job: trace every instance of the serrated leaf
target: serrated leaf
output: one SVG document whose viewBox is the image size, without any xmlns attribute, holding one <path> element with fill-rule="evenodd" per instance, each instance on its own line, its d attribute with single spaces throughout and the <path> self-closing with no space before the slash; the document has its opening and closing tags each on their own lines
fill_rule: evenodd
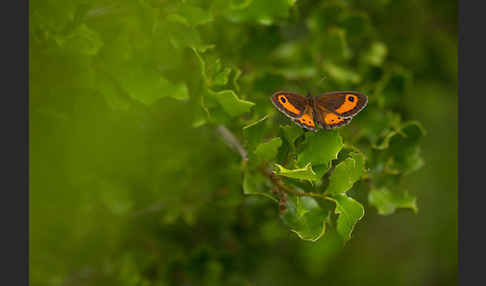
<svg viewBox="0 0 486 286">
<path fill-rule="evenodd" d="M 330 194 L 335 194 L 344 193 L 350 189 L 356 181 L 358 181 L 363 173 L 365 172 L 364 163 L 364 158 L 363 154 L 359 153 L 351 153 L 350 156 L 340 163 L 336 165 L 329 179 L 330 180 L 329 185 L 327 192 Z"/>
<path fill-rule="evenodd" d="M 294 143 L 296 139 L 300 137 L 303 133 L 304 132 L 302 128 L 301 128 L 295 124 L 291 124 L 291 125 L 280 126 L 280 130 L 281 129 L 283 134 L 283 138 L 288 142 L 290 147 L 292 151 L 295 151 L 295 145 Z"/>
<path fill-rule="evenodd" d="M 118 83 L 129 95 L 131 97 L 149 106 L 159 99 L 165 97 L 171 97 L 182 100 L 189 98 L 188 89 L 184 83 L 172 83 L 155 71 L 150 69 L 144 69 L 139 66 L 128 67 L 116 72 L 115 77 L 118 81 Z"/>
<path fill-rule="evenodd" d="M 267 178 L 260 173 L 247 170 L 244 175 L 243 184 L 243 190 L 244 194 L 249 195 L 259 195 L 264 196 L 274 201 L 278 202 L 278 199 L 269 191 L 271 187 L 270 183 L 269 183 Z"/>
<path fill-rule="evenodd" d="M 259 144 L 255 151 L 255 154 L 259 157 L 266 161 L 273 161 L 277 155 L 279 147 L 283 144 L 281 138 L 277 137 L 273 138 L 267 142 Z"/>
<path fill-rule="evenodd" d="M 326 227 L 326 219 L 329 213 L 320 206 L 314 198 L 308 197 L 302 197 L 291 195 L 285 203 L 285 210 L 280 215 L 283 222 L 289 227 L 291 231 L 297 234 L 302 240 L 315 241 L 322 237 L 325 233 Z"/>
<path fill-rule="evenodd" d="M 192 49 L 198 58 L 200 63 L 201 74 L 204 80 L 205 84 L 209 87 L 218 86 L 222 86 L 227 84 L 229 80 L 229 76 L 233 68 L 227 67 L 223 67 L 221 60 L 213 55 L 211 56 L 207 56 L 203 57 L 196 47 Z"/>
<path fill-rule="evenodd" d="M 411 209 L 414 213 L 418 213 L 418 208 L 416 204 L 416 197 L 409 195 L 407 192 L 401 193 L 392 192 L 385 188 L 371 190 L 368 195 L 368 200 L 370 204 L 376 207 L 380 215 L 389 215 L 394 213 L 397 208 L 406 208 Z"/>
<path fill-rule="evenodd" d="M 418 170 L 424 163 L 422 158 L 420 155 L 420 151 L 419 140 L 425 135 L 425 131 L 421 124 L 417 122 L 406 122 L 398 130 L 390 131 L 385 137 L 382 143 L 374 147 L 379 150 L 384 150 L 379 154 L 385 162 L 385 171 L 392 174 L 396 174 L 401 173 L 406 174 Z"/>
<path fill-rule="evenodd" d="M 342 137 L 339 135 L 337 131 L 323 131 L 318 133 L 308 132 L 305 135 L 305 141 L 303 145 L 302 149 L 299 150 L 300 152 L 297 157 L 297 162 L 298 166 L 304 166 L 308 164 L 308 163 L 312 163 L 312 166 L 325 165 L 324 171 L 326 171 L 330 168 L 332 160 L 336 159 L 339 152 L 343 147 Z"/>
<path fill-rule="evenodd" d="M 351 238 L 351 234 L 354 228 L 356 223 L 364 216 L 364 208 L 360 203 L 344 194 L 336 194 L 329 197 L 336 203 L 335 213 L 338 214 L 337 225 L 337 231 L 345 241 L 349 240 Z"/>
<path fill-rule="evenodd" d="M 221 107 L 230 117 L 234 117 L 239 116 L 249 111 L 255 104 L 255 103 L 248 101 L 240 99 L 233 90 L 224 90 L 215 92 L 210 89 L 207 89 L 208 95 L 219 103 Z"/>
<path fill-rule="evenodd" d="M 312 168 L 312 164 L 308 163 L 305 167 L 301 168 L 293 169 L 287 169 L 279 164 L 275 164 L 275 165 L 278 169 L 275 173 L 278 175 L 284 176 L 290 178 L 305 180 L 311 181 L 315 181 L 319 179 L 321 177 L 316 174 Z"/>
<path fill-rule="evenodd" d="M 251 153 L 257 146 L 262 139 L 264 134 L 265 128 L 265 123 L 264 125 L 265 120 L 270 116 L 268 115 L 267 115 L 262 118 L 244 127 L 243 128 L 243 134 L 246 139 L 246 147 L 249 153 Z"/>
</svg>

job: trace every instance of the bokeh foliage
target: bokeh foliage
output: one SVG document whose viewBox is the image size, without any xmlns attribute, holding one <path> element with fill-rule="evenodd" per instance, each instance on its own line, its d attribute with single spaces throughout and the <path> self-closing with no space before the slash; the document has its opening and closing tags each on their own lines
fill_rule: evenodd
<svg viewBox="0 0 486 286">
<path fill-rule="evenodd" d="M 432 13 L 439 1 L 391 1 L 221 0 L 53 1 L 30 2 L 30 234 L 31 285 L 277 285 L 314 284 L 325 276 L 329 283 L 404 285 L 454 283 L 457 254 L 453 253 L 455 231 L 455 141 L 444 142 L 444 136 L 455 136 L 456 49 L 455 3 L 440 4 L 442 8 Z M 273 107 L 268 97 L 277 90 L 319 93 L 334 90 L 357 90 L 369 95 L 369 105 L 347 126 L 333 131 L 305 132 Z M 388 231 L 416 223 L 427 233 L 415 245 L 421 261 L 406 261 L 393 268 L 401 252 L 380 259 L 380 249 L 391 249 L 385 238 L 407 240 L 407 233 L 390 235 L 379 215 L 387 215 Z M 426 204 L 439 185 L 449 190 L 437 204 Z M 430 244 L 449 253 L 444 262 L 435 263 Z M 433 265 L 433 275 L 410 272 L 425 265 Z M 449 152 L 447 165 L 437 164 L 445 149 Z M 448 223 L 445 228 L 434 228 L 436 220 Z M 370 244 L 374 237 L 383 240 L 380 244 Z M 377 268 L 387 272 L 376 279 Z M 361 227 L 369 228 L 356 236 L 355 232 Z"/>
</svg>

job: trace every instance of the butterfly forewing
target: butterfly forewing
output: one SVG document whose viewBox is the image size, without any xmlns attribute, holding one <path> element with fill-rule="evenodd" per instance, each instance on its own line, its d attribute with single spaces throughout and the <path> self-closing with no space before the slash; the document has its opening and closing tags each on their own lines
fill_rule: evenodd
<svg viewBox="0 0 486 286">
<path fill-rule="evenodd" d="M 299 94 L 283 91 L 278 91 L 273 94 L 271 98 L 273 104 L 276 107 L 286 115 L 292 119 L 299 118 L 303 115 L 306 110 L 306 107 L 311 107 L 307 98 Z"/>
<path fill-rule="evenodd" d="M 368 101 L 367 96 L 358 92 L 352 91 L 340 91 L 336 92 L 331 92 L 320 95 L 314 98 L 314 108 L 324 111 L 331 112 L 337 115 L 345 118 L 349 118 L 354 116 L 366 106 Z"/>
</svg>

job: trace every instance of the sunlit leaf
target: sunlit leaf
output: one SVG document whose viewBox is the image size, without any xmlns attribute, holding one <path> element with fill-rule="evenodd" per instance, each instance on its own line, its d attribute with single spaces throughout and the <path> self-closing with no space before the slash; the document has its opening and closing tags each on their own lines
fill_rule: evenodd
<svg viewBox="0 0 486 286">
<path fill-rule="evenodd" d="M 324 165 L 325 167 L 324 171 L 326 171 L 330 168 L 332 160 L 336 159 L 339 152 L 343 147 L 343 142 L 341 137 L 337 131 L 324 131 L 324 130 L 317 133 L 311 132 L 307 132 L 305 135 L 305 140 L 302 145 L 297 156 L 297 162 L 298 166 L 306 166 L 309 162 L 315 167 L 319 165 Z"/>
<path fill-rule="evenodd" d="M 364 208 L 360 203 L 344 194 L 336 194 L 331 196 L 332 200 L 336 203 L 335 213 L 338 215 L 337 224 L 337 231 L 345 241 L 349 240 L 351 238 L 351 234 L 354 228 L 356 223 L 364 216 Z"/>
<path fill-rule="evenodd" d="M 351 153 L 350 156 L 336 166 L 332 172 L 329 180 L 330 180 L 329 186 L 327 190 L 328 194 L 335 194 L 344 193 L 350 189 L 356 181 L 358 181 L 363 173 L 365 172 L 364 163 L 364 158 L 363 154 L 359 153 Z"/>
<path fill-rule="evenodd" d="M 301 168 L 293 169 L 288 169 L 278 164 L 274 164 L 278 169 L 276 170 L 276 174 L 290 178 L 299 179 L 303 180 L 314 181 L 319 179 L 319 176 L 313 171 L 311 163 L 308 163 L 305 167 Z"/>
<path fill-rule="evenodd" d="M 382 188 L 378 189 L 374 189 L 369 192 L 368 199 L 369 203 L 377 208 L 379 215 L 389 215 L 394 213 L 397 208 L 404 208 L 411 209 L 414 213 L 418 213 L 418 208 L 416 204 L 416 198 L 410 195 L 406 192 L 401 192 L 401 193 L 389 191 L 387 188 Z"/>
</svg>

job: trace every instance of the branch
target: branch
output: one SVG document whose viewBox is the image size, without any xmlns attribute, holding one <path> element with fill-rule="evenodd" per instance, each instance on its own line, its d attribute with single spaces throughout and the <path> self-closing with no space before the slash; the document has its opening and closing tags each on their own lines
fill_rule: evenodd
<svg viewBox="0 0 486 286">
<path fill-rule="evenodd" d="M 243 161 L 246 162 L 248 161 L 247 152 L 247 151 L 242 145 L 239 141 L 225 126 L 221 125 L 217 126 L 216 130 L 221 136 L 223 140 L 230 148 L 239 153 Z"/>
<path fill-rule="evenodd" d="M 325 194 L 309 192 L 299 192 L 287 186 L 271 171 L 266 168 L 263 164 L 260 169 L 271 181 L 275 187 L 286 192 L 300 197 L 305 196 L 324 198 L 324 199 L 328 198 Z M 239 153 L 245 164 L 248 160 L 247 150 L 243 147 L 239 140 L 223 125 L 218 125 L 216 130 L 223 140 L 230 148 Z"/>
</svg>

